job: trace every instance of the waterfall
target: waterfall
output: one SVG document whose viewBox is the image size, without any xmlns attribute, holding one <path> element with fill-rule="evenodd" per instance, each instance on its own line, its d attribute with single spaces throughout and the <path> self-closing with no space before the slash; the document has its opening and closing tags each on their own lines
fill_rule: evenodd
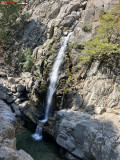
<svg viewBox="0 0 120 160">
<path fill-rule="evenodd" d="M 36 140 L 41 140 L 42 138 L 42 126 L 41 128 L 38 124 L 36 129 L 35 134 L 32 135 L 32 137 Z"/>
<path fill-rule="evenodd" d="M 57 85 L 58 85 L 59 79 L 59 74 L 60 68 L 64 59 L 65 53 L 67 46 L 68 41 L 70 36 L 72 33 L 69 33 L 68 36 L 65 37 L 64 40 L 63 44 L 62 44 L 58 54 L 53 65 L 52 70 L 50 77 L 50 83 L 48 89 L 47 95 L 47 99 L 46 108 L 45 115 L 44 119 L 39 122 L 44 123 L 48 120 L 49 114 L 49 112 L 51 105 L 54 93 L 55 93 Z M 37 126 L 35 134 L 32 135 L 32 136 L 35 140 L 39 140 L 42 139 L 42 127 L 38 126 Z"/>
</svg>

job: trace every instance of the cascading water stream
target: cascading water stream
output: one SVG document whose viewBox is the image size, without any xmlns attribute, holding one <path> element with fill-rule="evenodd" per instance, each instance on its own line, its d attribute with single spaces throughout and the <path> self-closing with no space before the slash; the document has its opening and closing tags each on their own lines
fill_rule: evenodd
<svg viewBox="0 0 120 160">
<path fill-rule="evenodd" d="M 57 56 L 53 65 L 52 70 L 50 77 L 50 82 L 47 94 L 47 101 L 46 105 L 45 118 L 39 122 L 44 123 L 48 120 L 49 115 L 49 111 L 51 106 L 53 96 L 56 90 L 57 84 L 58 86 L 59 78 L 59 71 L 61 66 L 64 59 L 65 53 L 67 46 L 68 41 L 70 36 L 72 33 L 69 33 L 68 36 L 66 36 L 62 45 Z M 32 136 L 35 140 L 41 140 L 42 138 L 42 127 L 41 127 L 38 125 L 36 129 L 35 135 L 34 133 Z"/>
</svg>

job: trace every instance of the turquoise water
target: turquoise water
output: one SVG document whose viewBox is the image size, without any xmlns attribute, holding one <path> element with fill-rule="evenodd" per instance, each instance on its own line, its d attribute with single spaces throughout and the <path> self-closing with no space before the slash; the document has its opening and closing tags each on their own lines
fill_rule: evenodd
<svg viewBox="0 0 120 160">
<path fill-rule="evenodd" d="M 26 129 L 22 131 L 21 132 L 16 134 L 17 146 L 17 150 L 22 149 L 32 156 L 34 159 L 35 160 L 62 160 L 64 159 L 60 158 L 58 146 L 53 142 L 43 140 L 39 141 L 34 141 L 36 140 L 32 139 L 31 135 L 32 133 L 28 130 Z"/>
</svg>

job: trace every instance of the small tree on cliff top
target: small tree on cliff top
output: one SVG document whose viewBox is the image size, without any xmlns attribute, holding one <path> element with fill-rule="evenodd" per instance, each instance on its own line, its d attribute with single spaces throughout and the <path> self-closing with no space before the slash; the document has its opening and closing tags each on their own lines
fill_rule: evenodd
<svg viewBox="0 0 120 160">
<path fill-rule="evenodd" d="M 98 27 L 97 32 L 95 38 L 92 38 L 94 39 L 88 42 L 85 42 L 85 46 L 83 52 L 82 50 L 82 55 L 80 57 L 80 63 L 83 64 L 84 64 L 94 59 L 98 59 L 102 58 L 106 55 L 109 55 L 113 53 L 120 53 L 120 47 L 119 43 L 120 39 L 117 37 L 119 37 L 120 27 L 120 4 L 119 4 L 113 9 L 111 9 L 111 11 L 109 13 L 102 15 L 100 21 L 100 25 Z"/>
</svg>

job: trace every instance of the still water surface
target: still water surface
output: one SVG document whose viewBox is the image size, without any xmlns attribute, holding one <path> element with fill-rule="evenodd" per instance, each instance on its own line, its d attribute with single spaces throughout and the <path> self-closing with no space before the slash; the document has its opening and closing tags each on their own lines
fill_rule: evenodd
<svg viewBox="0 0 120 160">
<path fill-rule="evenodd" d="M 34 159 L 35 160 L 64 160 L 60 157 L 59 153 L 59 149 L 57 145 L 53 142 L 47 140 L 35 141 L 31 136 L 32 133 L 29 130 L 25 129 L 19 133 L 16 134 L 17 144 L 17 150 L 22 149 L 32 156 Z"/>
</svg>

